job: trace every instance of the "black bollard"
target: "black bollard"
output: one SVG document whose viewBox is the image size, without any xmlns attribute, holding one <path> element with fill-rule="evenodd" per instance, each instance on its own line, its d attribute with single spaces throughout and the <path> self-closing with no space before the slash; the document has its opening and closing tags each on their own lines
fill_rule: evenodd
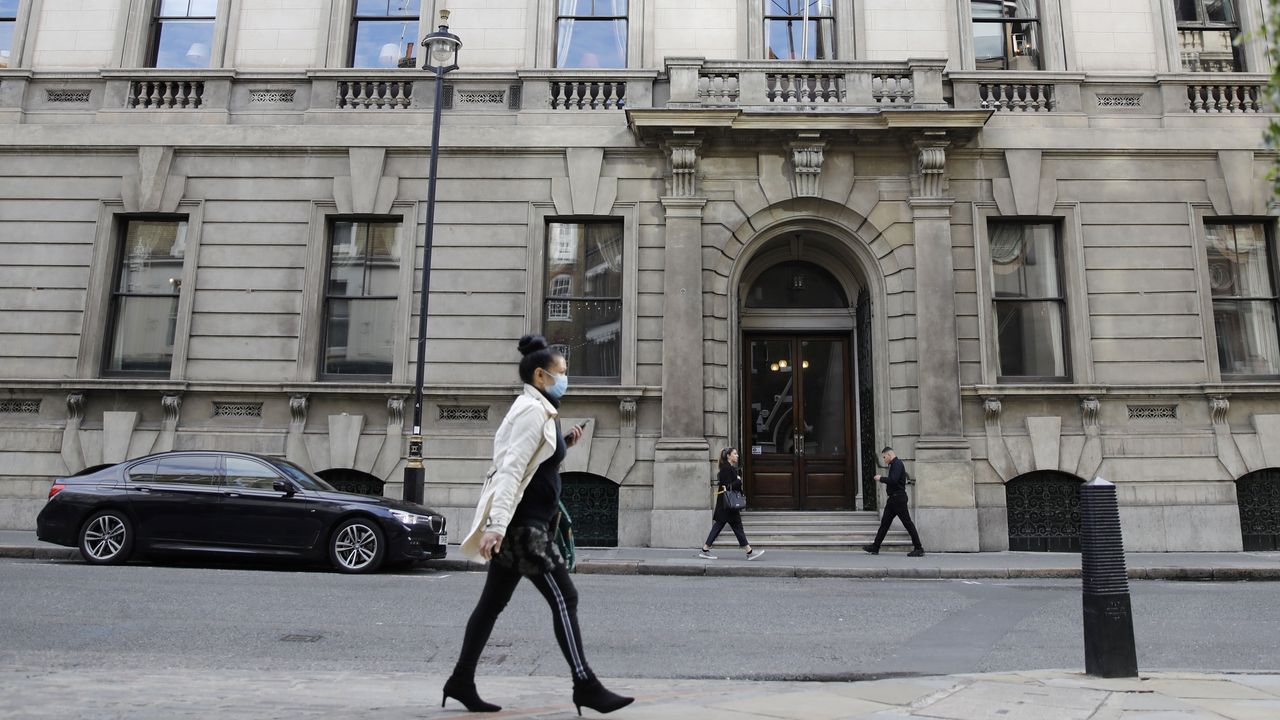
<svg viewBox="0 0 1280 720">
<path fill-rule="evenodd" d="M 1083 610 L 1083 620 L 1086 674 L 1108 678 L 1138 676 L 1131 604 L 1115 485 L 1098 477 L 1080 488 Z"/>
</svg>

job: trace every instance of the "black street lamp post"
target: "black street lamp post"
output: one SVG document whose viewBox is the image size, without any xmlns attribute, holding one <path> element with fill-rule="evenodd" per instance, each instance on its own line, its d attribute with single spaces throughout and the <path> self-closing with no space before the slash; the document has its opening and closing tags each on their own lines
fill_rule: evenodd
<svg viewBox="0 0 1280 720">
<path fill-rule="evenodd" d="M 458 68 L 457 55 L 462 43 L 457 36 L 448 32 L 449 10 L 441 10 L 439 28 L 425 37 L 421 43 L 426 49 L 425 67 L 435 73 L 435 94 L 433 106 L 432 135 L 429 166 L 429 176 L 417 344 L 415 390 L 412 425 L 407 462 L 404 474 L 403 500 L 422 503 L 424 499 L 424 479 L 422 421 L 422 403 L 424 379 L 426 336 L 434 222 L 439 141 L 443 98 L 443 79 L 445 74 Z"/>
</svg>

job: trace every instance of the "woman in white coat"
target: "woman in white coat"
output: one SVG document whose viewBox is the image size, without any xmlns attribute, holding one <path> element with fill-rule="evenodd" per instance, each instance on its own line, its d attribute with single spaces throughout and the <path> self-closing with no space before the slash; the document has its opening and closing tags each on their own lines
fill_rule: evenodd
<svg viewBox="0 0 1280 720">
<path fill-rule="evenodd" d="M 604 688 L 585 661 L 576 610 L 578 597 L 563 559 L 548 530 L 559 506 L 561 483 L 559 469 L 568 448 L 581 437 L 582 427 L 574 427 L 567 436 L 561 432 L 558 416 L 559 401 L 567 388 L 567 365 L 563 356 L 550 350 L 542 336 L 524 336 L 518 347 L 523 356 L 518 370 L 525 387 L 498 428 L 494 444 L 494 458 L 469 532 L 460 549 L 470 560 L 490 562 L 485 586 L 467 625 L 460 657 L 444 688 L 442 703 L 452 696 L 473 712 L 496 712 L 502 709 L 479 698 L 474 679 L 477 664 L 495 623 L 522 577 L 529 578 L 546 600 L 552 611 L 556 639 L 574 677 L 573 701 L 580 715 L 582 706 L 608 713 L 630 704 L 634 698 L 617 695 Z"/>
</svg>

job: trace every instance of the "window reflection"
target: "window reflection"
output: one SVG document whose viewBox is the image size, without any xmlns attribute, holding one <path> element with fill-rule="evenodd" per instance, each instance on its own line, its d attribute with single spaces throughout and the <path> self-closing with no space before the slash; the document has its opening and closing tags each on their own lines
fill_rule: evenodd
<svg viewBox="0 0 1280 720">
<path fill-rule="evenodd" d="M 1206 224 L 1205 239 L 1220 369 L 1222 375 L 1280 375 L 1280 339 L 1277 322 L 1277 300 L 1272 239 L 1265 226 L 1259 223 L 1225 224 Z"/>
<path fill-rule="evenodd" d="M 764 34 L 767 59 L 782 60 L 822 60 L 835 58 L 835 29 L 834 6 L 832 0 L 764 0 Z"/>
<path fill-rule="evenodd" d="M 353 17 L 351 66 L 358 68 L 413 68 L 417 66 L 416 55 L 419 39 L 420 0 L 357 0 Z"/>
<path fill-rule="evenodd" d="M 627 0 L 559 0 L 557 8 L 556 67 L 581 68 L 625 68 L 627 64 L 628 5 Z"/>
<path fill-rule="evenodd" d="M 399 223 L 342 221 L 333 223 L 331 230 L 323 364 L 323 374 L 334 376 L 364 376 L 377 379 L 389 379 L 392 374 L 401 253 Z"/>
<path fill-rule="evenodd" d="M 1039 40 L 1038 5 L 1036 0 L 971 0 L 972 33 L 976 68 L 980 70 L 1038 70 L 1042 68 Z"/>
<path fill-rule="evenodd" d="M 150 220 L 127 220 L 124 227 L 124 237 L 117 267 L 116 281 L 112 297 L 111 329 L 104 370 L 109 373 L 128 373 L 168 375 L 172 361 L 179 298 L 183 273 L 187 226 L 186 221 Z"/>
<path fill-rule="evenodd" d="M 149 60 L 150 66 L 158 68 L 207 68 L 211 66 L 214 29 L 216 20 L 217 0 L 162 0 L 156 4 L 152 25 Z"/>
<path fill-rule="evenodd" d="M 989 226 L 988 246 L 992 264 L 993 298 L 993 314 L 998 351 L 998 372 L 1001 378 L 1036 379 L 1065 379 L 1067 375 L 1065 344 L 1065 303 L 1060 274 L 1060 253 L 1056 227 L 1047 223 L 992 222 Z"/>
<path fill-rule="evenodd" d="M 572 377 L 605 380 L 620 380 L 622 308 L 623 228 L 621 221 L 566 223 L 555 222 L 548 224 L 546 280 L 543 321 L 544 333 L 550 343 L 566 357 Z"/>
<path fill-rule="evenodd" d="M 0 69 L 12 67 L 14 52 L 13 43 L 19 0 L 0 0 Z"/>
</svg>

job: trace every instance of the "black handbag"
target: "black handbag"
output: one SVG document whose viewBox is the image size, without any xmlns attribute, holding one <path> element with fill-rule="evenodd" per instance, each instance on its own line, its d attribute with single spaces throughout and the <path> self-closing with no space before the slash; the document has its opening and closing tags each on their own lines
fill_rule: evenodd
<svg viewBox="0 0 1280 720">
<path fill-rule="evenodd" d="M 723 493 L 724 504 L 726 509 L 733 511 L 739 511 L 744 510 L 747 506 L 747 500 L 745 494 L 740 491 L 726 488 Z"/>
</svg>

